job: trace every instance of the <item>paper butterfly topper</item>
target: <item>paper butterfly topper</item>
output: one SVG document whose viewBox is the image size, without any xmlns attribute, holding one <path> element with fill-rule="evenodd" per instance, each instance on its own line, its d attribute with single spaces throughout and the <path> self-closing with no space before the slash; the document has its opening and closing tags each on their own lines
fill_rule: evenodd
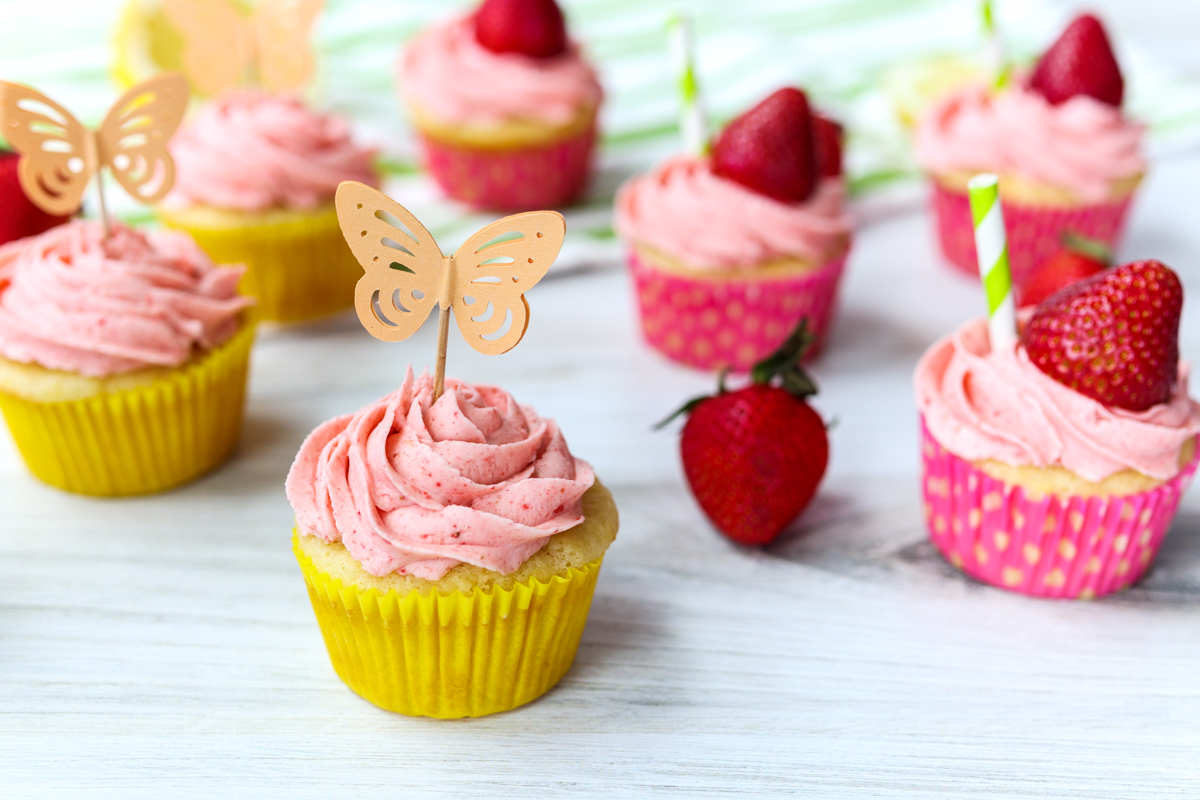
<svg viewBox="0 0 1200 800">
<path fill-rule="evenodd" d="M 312 26 L 322 7 L 324 0 L 261 0 L 249 15 L 244 14 L 236 0 L 163 0 L 164 10 L 184 39 L 184 67 L 194 86 L 202 93 L 212 95 L 224 89 L 246 83 L 256 83 L 271 91 L 282 91 L 300 87 L 311 74 L 313 59 L 309 38 Z"/>
<path fill-rule="evenodd" d="M 166 195 L 174 180 L 174 164 L 166 145 L 183 119 L 189 95 L 187 82 L 177 73 L 162 73 L 132 88 L 112 107 L 97 130 L 88 129 L 61 106 L 30 87 L 0 81 L 0 133 L 21 155 L 18 170 L 20 184 L 28 197 L 43 210 L 55 214 L 70 214 L 78 208 L 89 180 L 107 166 L 125 190 L 142 203 L 153 203 Z M 107 216 L 101 195 L 101 212 Z"/>
<path fill-rule="evenodd" d="M 440 307 L 438 352 L 434 398 L 441 395 L 450 308 L 467 343 L 480 353 L 491 355 L 503 354 L 517 345 L 527 330 L 529 310 L 524 294 L 543 277 L 561 249 L 565 234 L 565 220 L 555 211 L 537 211 L 508 216 L 474 233 L 452 256 L 444 255 L 430 233 L 407 209 L 375 189 L 356 182 L 341 182 L 336 195 L 336 207 L 343 235 L 366 273 L 356 286 L 356 310 L 363 325 L 374 337 L 387 341 L 401 341 L 416 332 L 436 305 Z"/>
</svg>

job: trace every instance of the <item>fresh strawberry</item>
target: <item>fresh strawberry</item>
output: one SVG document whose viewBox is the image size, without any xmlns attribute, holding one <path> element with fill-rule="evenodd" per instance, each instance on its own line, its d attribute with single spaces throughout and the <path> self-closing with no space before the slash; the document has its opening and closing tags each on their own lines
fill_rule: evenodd
<svg viewBox="0 0 1200 800">
<path fill-rule="evenodd" d="M 1063 237 L 1063 249 L 1059 251 L 1038 265 L 1019 291 L 1019 306 L 1037 305 L 1050 296 L 1069 285 L 1106 269 L 1111 265 L 1111 254 L 1103 243 L 1066 233 Z"/>
<path fill-rule="evenodd" d="M 66 221 L 68 217 L 50 215 L 38 208 L 28 199 L 20 185 L 18 175 L 19 154 L 0 150 L 0 244 L 28 236 L 39 234 L 54 226 Z"/>
<path fill-rule="evenodd" d="M 728 124 L 713 145 L 711 161 L 714 173 L 782 202 L 798 202 L 807 199 L 815 188 L 818 175 L 814 141 L 813 120 L 807 98 L 801 90 L 789 87 L 779 90 Z"/>
<path fill-rule="evenodd" d="M 813 115 L 813 125 L 818 173 L 821 177 L 836 177 L 842 173 L 842 152 L 844 133 L 843 128 L 839 123 L 819 115 Z"/>
<path fill-rule="evenodd" d="M 1052 105 L 1058 105 L 1077 95 L 1085 95 L 1115 107 L 1121 107 L 1124 85 L 1122 75 L 1103 26 L 1097 18 L 1085 13 L 1073 20 L 1056 42 L 1045 52 L 1037 64 L 1029 81 L 1029 87 L 1041 93 Z"/>
<path fill-rule="evenodd" d="M 1178 331 L 1184 291 L 1175 273 L 1158 261 L 1139 261 L 1112 268 L 1069 286 L 1039 304 L 1021 337 L 1029 358 L 1042 372 L 1076 391 L 1107 405 L 1138 412 L 1171 399 L 1178 376 Z"/>
<path fill-rule="evenodd" d="M 554 0 L 485 0 L 478 10 L 475 20 L 475 35 L 480 44 L 489 50 L 499 53 L 514 52 L 537 58 L 556 56 L 567 50 L 567 38 L 563 14 Z"/>
<path fill-rule="evenodd" d="M 689 414 L 681 438 L 681 457 L 690 488 L 702 509 L 719 530 L 735 541 L 748 545 L 766 545 L 775 539 L 809 503 L 825 471 L 828 459 L 828 443 L 824 421 L 804 400 L 817 389 L 799 366 L 800 358 L 812 339 L 803 321 L 780 349 L 753 368 L 751 385 L 727 392 L 722 374 L 718 395 L 694 399 L 673 415 Z"/>
</svg>

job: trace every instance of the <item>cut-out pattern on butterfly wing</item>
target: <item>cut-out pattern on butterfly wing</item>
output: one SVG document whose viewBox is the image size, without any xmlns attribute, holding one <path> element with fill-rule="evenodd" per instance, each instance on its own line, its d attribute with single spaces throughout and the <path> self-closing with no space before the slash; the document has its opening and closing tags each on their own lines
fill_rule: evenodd
<svg viewBox="0 0 1200 800">
<path fill-rule="evenodd" d="M 313 57 L 309 38 L 312 27 L 323 6 L 323 0 L 263 0 L 256 9 L 253 20 L 257 50 L 256 60 L 260 79 L 264 86 L 273 91 L 283 91 L 302 86 L 312 71 Z"/>
<path fill-rule="evenodd" d="M 116 179 L 131 196 L 143 203 L 153 203 L 163 198 L 171 188 L 175 172 L 174 163 L 167 148 L 167 143 L 180 125 L 186 110 L 189 94 L 187 82 L 179 73 L 163 73 L 131 89 L 110 110 L 96 135 L 100 163 L 108 166 Z"/>
<path fill-rule="evenodd" d="M 0 82 L 0 117 L 3 121 L 3 135 L 22 155 L 19 165 L 19 180 L 24 191 L 35 204 L 49 213 L 63 215 L 73 213 L 78 207 L 89 180 L 97 167 L 97 155 L 91 146 L 91 133 L 61 106 L 35 90 L 15 84 Z"/>
<path fill-rule="evenodd" d="M 445 258 L 432 236 L 416 218 L 402 206 L 378 191 L 361 183 L 347 181 L 339 185 L 335 201 L 343 235 L 365 272 L 356 287 L 356 310 L 365 328 L 375 337 L 387 341 L 401 341 L 416 332 L 439 301 L 442 281 L 448 270 Z M 411 235 L 386 219 L 386 213 L 411 230 Z"/>
<path fill-rule="evenodd" d="M 475 350 L 488 355 L 503 354 L 517 345 L 523 337 L 528 326 L 529 306 L 523 294 L 543 277 L 559 253 L 565 237 L 565 219 L 556 211 L 538 211 L 509 216 L 489 225 L 468 239 L 455 254 L 453 269 L 454 285 L 453 304 L 456 322 L 464 338 Z"/>
<path fill-rule="evenodd" d="M 184 38 L 183 65 L 192 85 L 203 94 L 211 95 L 241 82 L 254 55 L 254 35 L 250 25 L 236 6 L 227 0 L 163 0 L 163 8 L 171 22 Z"/>
</svg>

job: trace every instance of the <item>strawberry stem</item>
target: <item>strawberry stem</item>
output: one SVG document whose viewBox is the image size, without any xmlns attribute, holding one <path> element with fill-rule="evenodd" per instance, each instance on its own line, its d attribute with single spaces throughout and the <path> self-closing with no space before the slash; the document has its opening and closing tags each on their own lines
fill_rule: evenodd
<svg viewBox="0 0 1200 800">
<path fill-rule="evenodd" d="M 1069 251 L 1077 253 L 1109 266 L 1113 263 L 1111 250 L 1104 242 L 1078 234 L 1067 229 L 1061 235 L 1060 240 L 1063 247 Z"/>
</svg>

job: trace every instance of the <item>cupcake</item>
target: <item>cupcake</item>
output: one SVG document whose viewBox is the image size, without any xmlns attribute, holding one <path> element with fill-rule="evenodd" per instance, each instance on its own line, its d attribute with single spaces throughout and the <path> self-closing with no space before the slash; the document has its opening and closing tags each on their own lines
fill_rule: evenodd
<svg viewBox="0 0 1200 800">
<path fill-rule="evenodd" d="M 18 168 L 20 157 L 18 153 L 0 148 L 0 209 L 4 209 L 0 216 L 0 245 L 25 237 L 39 234 L 54 226 L 67 222 L 68 217 L 53 215 L 43 211 L 29 200 L 19 183 Z"/>
<path fill-rule="evenodd" d="M 634 177 L 617 191 L 614 226 L 627 247 L 645 338 L 652 346 L 674 360 L 703 369 L 731 368 L 742 372 L 779 347 L 803 317 L 816 338 L 809 355 L 819 348 L 832 320 L 838 286 L 851 242 L 851 223 L 845 208 L 845 188 L 841 173 L 840 129 L 828 120 L 811 114 L 805 95 L 796 88 L 781 89 L 729 124 L 713 145 L 711 157 L 674 157 L 648 174 Z"/>
<path fill-rule="evenodd" d="M 916 156 L 932 180 L 934 206 L 942 252 L 955 267 L 974 276 L 978 273 L 966 182 L 975 173 L 988 172 L 999 174 L 1013 282 L 1020 288 L 1037 265 L 1058 251 L 1065 233 L 1094 239 L 1114 249 L 1122 233 L 1132 197 L 1147 167 L 1140 150 L 1145 129 L 1122 114 L 1123 79 L 1103 28 L 1096 18 L 1087 15 L 1077 18 L 1043 56 L 1032 73 L 997 91 L 976 84 L 956 92 L 936 104 L 920 123 L 916 137 Z"/>
<path fill-rule="evenodd" d="M 1021 338 L 1012 348 L 992 349 L 985 320 L 974 320 L 932 346 L 919 362 L 915 376 L 916 399 L 922 417 L 923 491 L 929 533 L 934 544 L 952 564 L 983 582 L 1035 596 L 1086 599 L 1117 591 L 1137 581 L 1151 565 L 1197 466 L 1196 437 L 1200 430 L 1200 407 L 1188 397 L 1188 365 L 1178 359 L 1177 333 L 1183 293 L 1176 276 L 1159 262 L 1139 262 L 1114 268 L 1063 289 L 1028 314 Z"/>
<path fill-rule="evenodd" d="M 243 263 L 247 266 L 242 291 L 256 298 L 259 319 L 296 323 L 347 309 L 353 305 L 354 287 L 362 272 L 341 235 L 333 200 L 338 184 L 347 179 L 378 186 L 371 149 L 354 144 L 347 123 L 336 116 L 315 113 L 296 98 L 245 90 L 227 92 L 203 107 L 169 145 L 178 169 L 174 187 L 158 211 L 167 226 L 186 231 L 217 263 Z"/>
<path fill-rule="evenodd" d="M 402 53 L 398 73 L 399 87 L 424 149 L 427 168 L 449 196 L 475 206 L 512 212 L 566 205 L 582 192 L 589 174 L 596 135 L 596 120 L 603 93 L 594 70 L 584 58 L 578 45 L 567 39 L 562 13 L 553 0 L 486 0 L 475 13 L 436 24 L 413 39 Z"/>
<path fill-rule="evenodd" d="M 253 301 L 236 293 L 242 267 L 218 267 L 184 234 L 143 233 L 118 224 L 106 240 L 99 222 L 75 221 L 0 247 L 0 408 L 29 470 L 48 484 L 82 494 L 110 496 L 150 493 L 182 484 L 218 466 L 231 453 L 240 432 L 244 389 L 253 331 L 244 314 Z"/>
<path fill-rule="evenodd" d="M 406 714 L 450 718 L 497 713 L 530 702 L 553 687 L 569 668 L 581 637 L 603 555 L 618 531 L 617 510 L 608 491 L 596 480 L 591 465 L 572 456 L 558 427 L 498 387 L 471 385 L 448 377 L 442 397 L 433 401 L 434 380 L 426 373 L 415 379 L 410 369 L 400 389 L 356 412 L 321 424 L 304 442 L 289 473 L 286 489 L 297 518 L 292 542 L 335 671 L 352 690 L 382 708 Z"/>
</svg>

